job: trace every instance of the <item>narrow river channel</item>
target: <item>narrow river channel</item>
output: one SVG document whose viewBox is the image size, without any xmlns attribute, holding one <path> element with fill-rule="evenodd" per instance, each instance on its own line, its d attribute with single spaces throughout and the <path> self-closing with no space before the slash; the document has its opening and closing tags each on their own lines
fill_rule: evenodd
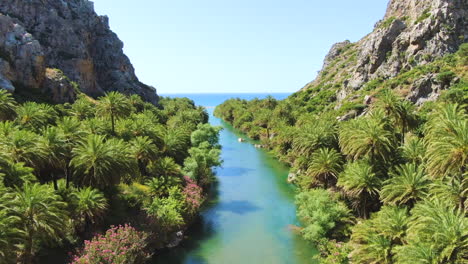
<svg viewBox="0 0 468 264">
<path fill-rule="evenodd" d="M 278 263 L 282 264 L 293 263 L 315 263 L 313 259 L 316 252 L 311 245 L 302 239 L 291 230 L 291 225 L 299 225 L 295 214 L 294 195 L 294 188 L 286 183 L 288 169 L 263 151 L 255 148 L 253 144 L 248 140 L 242 143 L 238 142 L 239 137 L 246 138 L 228 124 L 212 116 L 213 109 L 209 108 L 211 124 L 224 127 L 220 137 L 220 143 L 223 147 L 222 152 L 223 166 L 217 169 L 218 184 L 213 192 L 213 198 L 198 220 L 188 233 L 189 237 L 180 247 L 157 256 L 154 263 L 183 264 L 231 264 Z"/>
</svg>

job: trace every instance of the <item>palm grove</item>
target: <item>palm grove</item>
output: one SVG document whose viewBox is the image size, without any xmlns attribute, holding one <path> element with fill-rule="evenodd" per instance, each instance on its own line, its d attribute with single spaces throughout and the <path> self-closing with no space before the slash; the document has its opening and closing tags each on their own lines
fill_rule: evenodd
<svg viewBox="0 0 468 264">
<path fill-rule="evenodd" d="M 285 100 L 278 101 L 271 97 L 249 101 L 232 98 L 216 108 L 215 114 L 253 138 L 258 140 L 282 161 L 290 164 L 297 177 L 294 181 L 299 188 L 296 198 L 297 214 L 303 224 L 301 234 L 317 246 L 321 253 L 318 258 L 325 263 L 466 263 L 468 256 L 468 199 L 467 163 L 468 159 L 468 116 L 467 112 L 468 94 L 468 44 L 463 44 L 458 52 L 402 72 L 394 78 L 386 80 L 378 79 L 370 82 L 338 105 L 335 97 L 337 85 L 323 83 L 296 93 Z M 436 74 L 439 82 L 449 87 L 436 102 L 428 102 L 419 107 L 402 98 L 408 91 L 408 87 L 415 78 L 428 73 Z M 333 62 L 338 69 L 344 67 L 354 59 L 355 52 L 351 43 L 344 54 Z M 321 73 L 324 80 L 333 80 L 334 73 L 326 70 Z"/>
<path fill-rule="evenodd" d="M 144 261 L 153 253 L 147 248 L 161 248 L 171 241 L 174 233 L 185 228 L 198 212 L 210 185 L 215 180 L 211 168 L 220 165 L 218 138 L 219 129 L 207 124 L 208 116 L 204 109 L 196 106 L 188 99 L 161 99 L 159 108 L 144 102 L 136 95 L 126 96 L 116 92 L 112 92 L 96 100 L 81 94 L 73 104 L 54 105 L 34 102 L 17 103 L 13 97 L 4 90 L 0 90 L 0 263 L 35 263 L 38 255 L 47 255 L 50 248 L 58 248 L 64 251 L 72 249 L 75 263 L 128 263 Z M 93 234 L 105 231 L 110 225 L 115 225 L 107 233 L 93 238 Z M 80 248 L 84 239 L 89 240 L 81 251 L 72 248 Z M 116 248 L 112 244 L 116 237 L 121 240 Z M 101 249 L 107 246 L 113 250 L 107 251 Z"/>
</svg>

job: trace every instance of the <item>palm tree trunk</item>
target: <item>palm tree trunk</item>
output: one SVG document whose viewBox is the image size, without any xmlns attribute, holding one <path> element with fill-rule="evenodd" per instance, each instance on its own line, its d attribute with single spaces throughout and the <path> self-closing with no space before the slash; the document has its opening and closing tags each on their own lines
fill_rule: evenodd
<svg viewBox="0 0 468 264">
<path fill-rule="evenodd" d="M 71 177 L 70 173 L 71 174 L 70 168 L 68 162 L 65 166 L 65 170 L 66 182 L 66 189 L 68 189 L 70 185 Z"/>
<path fill-rule="evenodd" d="M 51 173 L 53 182 L 54 190 L 57 191 L 58 189 L 57 179 L 54 173 Z"/>
<path fill-rule="evenodd" d="M 114 116 L 115 115 L 111 114 L 111 119 L 112 129 L 112 133 L 115 134 L 115 123 Z"/>
<path fill-rule="evenodd" d="M 24 254 L 23 259 L 23 263 L 26 264 L 30 264 L 32 263 L 33 237 L 33 232 L 30 230 L 29 229 L 28 237 L 25 244 Z"/>
</svg>

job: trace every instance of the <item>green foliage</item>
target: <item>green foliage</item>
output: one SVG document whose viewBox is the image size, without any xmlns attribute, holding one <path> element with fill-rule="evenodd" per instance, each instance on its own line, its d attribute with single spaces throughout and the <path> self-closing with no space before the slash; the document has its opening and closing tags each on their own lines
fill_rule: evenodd
<svg viewBox="0 0 468 264">
<path fill-rule="evenodd" d="M 298 217 L 302 220 L 305 226 L 301 233 L 305 239 L 318 243 L 321 239 L 331 235 L 339 236 L 344 234 L 346 230 L 345 224 L 349 221 L 350 217 L 349 211 L 343 203 L 334 198 L 332 194 L 325 190 L 319 189 L 313 189 L 306 192 L 299 193 L 296 197 L 296 204 L 298 208 L 297 213 Z"/>
<path fill-rule="evenodd" d="M 379 28 L 381 28 L 385 29 L 389 27 L 390 27 L 390 26 L 396 19 L 397 18 L 393 16 L 391 17 L 390 17 L 384 21 L 380 23 L 382 24 L 379 25 Z"/>
<path fill-rule="evenodd" d="M 300 186 L 296 202 L 299 217 L 304 225 L 303 233 L 306 238 L 319 244 L 321 251 L 320 260 L 327 263 L 465 263 L 467 258 L 466 251 L 466 211 L 468 207 L 468 182 L 467 178 L 468 144 L 467 87 L 468 44 L 464 43 L 456 54 L 449 54 L 441 58 L 434 58 L 429 54 L 409 58 L 411 66 L 401 70 L 397 76 L 388 79 L 376 78 L 364 84 L 361 89 L 354 91 L 339 103 L 335 102 L 337 93 L 350 77 L 347 72 L 340 69 L 356 58 L 356 49 L 345 50 L 321 72 L 318 79 L 283 101 L 229 99 L 215 109 L 215 115 L 227 121 L 253 139 L 259 140 L 271 153 L 292 167 L 292 171 L 297 174 L 296 184 Z M 415 87 L 414 83 L 429 76 L 436 76 L 437 82 L 444 90 L 437 101 L 416 105 L 405 99 Z M 344 219 L 358 217 L 351 234 L 343 227 L 349 222 L 336 216 L 345 210 L 349 212 Z M 357 110 L 358 114 L 347 121 L 337 121 L 350 110 Z M 417 23 L 430 17 L 430 10 L 425 10 Z M 372 96 L 369 105 L 360 104 L 366 95 Z M 391 19 L 380 25 L 391 26 Z M 407 57 L 400 53 L 393 56 Z M 339 239 L 332 242 L 328 239 Z"/>
<path fill-rule="evenodd" d="M 430 17 L 431 16 L 430 9 L 430 8 L 426 9 L 425 9 L 421 15 L 417 18 L 414 24 L 418 24 L 424 20 Z"/>
<path fill-rule="evenodd" d="M 39 250 L 46 252 L 48 246 L 61 247 L 78 246 L 84 239 L 110 225 L 131 222 L 149 233 L 155 228 L 157 236 L 151 237 L 151 243 L 161 245 L 167 244 L 171 234 L 176 228 L 184 228 L 199 211 L 207 190 L 190 181 L 184 180 L 183 171 L 189 172 L 206 187 L 214 178 L 212 168 L 220 164 L 219 128 L 214 128 L 207 124 L 207 115 L 204 109 L 196 106 L 189 99 L 162 99 L 160 108 L 145 102 L 138 96 L 126 96 L 113 91 L 96 101 L 81 94 L 75 103 L 54 106 L 32 102 L 17 104 L 8 93 L 0 91 L 0 229 L 0 263 L 36 263 L 34 257 Z M 184 162 L 189 165 L 181 170 Z"/>
<path fill-rule="evenodd" d="M 7 91 L 2 89 L 0 89 L 0 121 L 11 120 L 13 119 L 16 114 L 16 108 L 17 106 L 15 101 L 11 94 Z"/>
<path fill-rule="evenodd" d="M 412 206 L 415 202 L 424 198 L 427 194 L 430 181 L 427 178 L 422 167 L 410 163 L 399 166 L 395 170 L 395 171 L 390 174 L 391 178 L 386 181 L 381 191 L 382 201 L 392 205 L 408 205 Z"/>
<path fill-rule="evenodd" d="M 129 225 L 125 224 L 124 226 L 111 227 L 104 235 L 99 235 L 95 237 L 90 241 L 85 241 L 85 245 L 82 251 L 77 255 L 73 257 L 72 264 L 103 263 L 125 264 L 130 263 L 143 263 L 150 258 L 151 254 L 148 253 L 146 248 L 148 235 L 144 232 L 138 231 Z"/>
</svg>

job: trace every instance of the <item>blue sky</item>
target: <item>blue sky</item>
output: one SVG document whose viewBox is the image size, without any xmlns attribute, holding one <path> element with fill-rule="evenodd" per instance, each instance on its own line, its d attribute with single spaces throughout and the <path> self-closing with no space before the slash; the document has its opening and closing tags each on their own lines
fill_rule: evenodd
<svg viewBox="0 0 468 264">
<path fill-rule="evenodd" d="M 101 15 L 109 15 L 111 28 L 125 44 L 124 51 L 130 58 L 141 81 L 156 87 L 159 94 L 180 93 L 263 92 L 267 93 L 296 91 L 313 79 L 321 68 L 324 57 L 332 44 L 347 39 L 355 42 L 372 31 L 374 24 L 384 15 L 388 0 L 330 0 L 326 1 L 306 0 L 125 0 L 94 0 L 96 12 Z"/>
</svg>

